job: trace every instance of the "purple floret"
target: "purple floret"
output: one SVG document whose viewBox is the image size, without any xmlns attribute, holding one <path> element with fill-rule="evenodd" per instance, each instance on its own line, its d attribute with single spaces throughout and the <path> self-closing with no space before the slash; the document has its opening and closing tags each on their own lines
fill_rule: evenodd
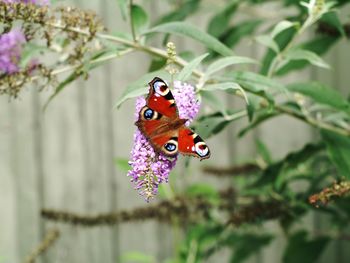
<svg viewBox="0 0 350 263">
<path fill-rule="evenodd" d="M 28 3 L 37 5 L 42 6 L 51 4 L 49 0 L 0 0 L 1 1 L 5 2 L 6 3 L 22 3 L 20 2 L 24 3 L 28 4 Z"/>
<path fill-rule="evenodd" d="M 15 73 L 19 71 L 19 63 L 21 58 L 22 46 L 26 41 L 24 34 L 18 29 L 15 29 L 11 31 L 0 36 L 0 72 L 7 74 Z"/>
</svg>

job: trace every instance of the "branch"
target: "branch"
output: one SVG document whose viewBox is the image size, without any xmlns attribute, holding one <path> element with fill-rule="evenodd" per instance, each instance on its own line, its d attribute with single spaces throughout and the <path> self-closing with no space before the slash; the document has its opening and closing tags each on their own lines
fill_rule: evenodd
<svg viewBox="0 0 350 263">
<path fill-rule="evenodd" d="M 189 199 L 181 198 L 177 198 L 173 200 L 166 200 L 154 205 L 144 207 L 136 208 L 132 210 L 124 210 L 117 212 L 93 215 L 80 215 L 75 213 L 45 209 L 43 209 L 41 213 L 42 217 L 48 220 L 89 227 L 104 225 L 113 225 L 115 224 L 133 221 L 142 221 L 150 219 L 155 219 L 162 222 L 172 222 L 172 218 L 175 217 L 182 221 L 195 221 L 206 216 L 211 206 L 210 203 L 202 198 Z"/>
<path fill-rule="evenodd" d="M 158 48 L 145 46 L 141 44 L 119 37 L 101 33 L 96 33 L 95 36 L 99 38 L 111 41 L 120 44 L 127 46 L 136 50 L 142 51 L 150 54 L 159 57 L 167 59 L 169 57 L 168 56 L 167 52 L 163 50 Z M 90 36 L 90 32 L 88 30 L 84 30 L 74 27 L 67 27 L 64 25 L 57 23 L 46 23 L 47 26 L 51 26 L 52 27 L 61 29 L 80 34 L 87 36 Z M 188 62 L 183 59 L 179 57 L 176 57 L 176 59 L 174 63 L 181 67 L 187 66 Z M 193 70 L 193 75 L 198 78 L 202 78 L 204 75 L 204 73 L 197 70 Z"/>
<path fill-rule="evenodd" d="M 315 207 L 319 207 L 320 204 L 325 205 L 327 205 L 330 201 L 335 199 L 336 198 L 344 196 L 349 194 L 350 190 L 350 182 L 348 181 L 343 181 L 345 182 L 335 183 L 331 186 L 324 189 L 319 193 L 313 195 L 309 197 L 309 203 L 315 206 Z"/>
<path fill-rule="evenodd" d="M 258 201 L 252 204 L 243 207 L 232 213 L 229 220 L 227 224 L 232 224 L 236 226 L 240 226 L 244 223 L 253 223 L 257 221 L 274 219 L 284 217 L 289 215 L 289 209 L 287 205 L 280 201 L 273 200 L 269 201 L 263 202 Z"/>
<path fill-rule="evenodd" d="M 242 165 L 223 168 L 223 167 L 210 166 L 206 166 L 201 170 L 206 173 L 215 176 L 219 177 L 230 176 L 235 176 L 245 174 L 249 174 L 257 172 L 262 170 L 259 166 L 253 163 L 248 163 Z"/>
<path fill-rule="evenodd" d="M 31 253 L 25 260 L 24 262 L 27 263 L 35 263 L 39 256 L 44 253 L 56 242 L 60 235 L 59 231 L 56 229 L 50 229 L 46 234 L 46 235 L 42 241 Z"/>
</svg>

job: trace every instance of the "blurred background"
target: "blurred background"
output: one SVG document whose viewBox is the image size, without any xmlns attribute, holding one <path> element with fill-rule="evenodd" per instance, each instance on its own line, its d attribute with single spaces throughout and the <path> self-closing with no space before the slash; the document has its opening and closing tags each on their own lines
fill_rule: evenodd
<svg viewBox="0 0 350 263">
<path fill-rule="evenodd" d="M 113 105 L 128 84 L 147 72 L 151 58 L 146 53 L 134 52 L 129 55 L 113 61 L 95 70 L 87 81 L 80 80 L 70 85 L 43 111 L 43 106 L 52 91 L 46 90 L 40 92 L 34 87 L 22 91 L 18 99 L 9 99 L 5 96 L 0 97 L 0 263 L 21 262 L 41 239 L 46 229 L 56 225 L 61 231 L 61 237 L 40 262 L 90 263 L 99 262 L 139 262 L 120 259 L 126 254 L 137 251 L 151 257 L 150 262 L 163 262 L 174 254 L 174 232 L 171 226 L 153 221 L 123 223 L 115 226 L 86 228 L 45 221 L 40 217 L 40 208 L 65 210 L 85 214 L 93 214 L 148 206 L 133 188 L 125 171 L 115 164 L 116 160 L 128 160 L 133 143 L 134 123 L 134 100 L 128 100 L 119 110 L 113 110 Z M 202 162 L 192 160 L 191 173 L 183 174 L 184 158 L 180 157 L 177 167 L 171 176 L 176 176 L 176 182 L 180 187 L 196 182 L 207 182 L 220 188 L 226 185 L 229 179 L 209 177 L 201 171 L 204 166 L 214 164 L 224 167 L 257 158 L 256 139 L 263 141 L 272 153 L 274 159 L 282 158 L 289 151 L 298 149 L 318 135 L 308 126 L 290 117 L 279 117 L 262 125 L 241 139 L 237 139 L 237 130 L 247 123 L 246 119 L 234 123 L 222 133 L 207 141 L 212 153 L 211 158 Z M 286 81 L 291 82 L 299 80 L 317 80 L 338 88 L 344 95 L 348 93 L 350 53 L 349 44 L 344 38 L 326 54 L 325 60 L 334 67 L 331 71 L 311 68 L 288 75 Z M 62 2 L 97 11 L 110 32 L 127 31 L 129 26 L 120 16 L 116 0 L 64 1 Z M 266 248 L 246 262 L 267 263 L 280 261 L 286 241 L 282 232 L 275 222 L 267 222 L 260 226 L 278 235 Z M 349 241 L 332 241 L 318 262 L 349 262 Z M 188 20 L 204 30 L 214 10 L 220 10 L 226 1 L 203 0 L 201 6 L 201 11 L 191 16 Z M 171 10 L 173 1 L 136 1 L 145 8 L 153 21 Z M 235 48 L 236 54 L 260 59 L 265 51 L 247 36 Z M 314 232 L 331 227 L 328 218 L 311 215 L 302 218 L 302 226 Z M 259 14 L 266 17 L 271 16 L 273 22 L 286 16 L 278 10 L 278 0 L 260 6 Z M 178 50 L 193 50 L 198 55 L 205 52 L 205 48 L 188 39 L 171 37 Z M 211 258 L 205 262 L 228 262 L 229 252 L 224 250 Z M 242 103 L 222 94 L 221 99 L 228 105 L 242 107 Z M 239 16 L 258 15 L 243 9 Z M 160 47 L 161 42 L 154 39 L 154 45 Z M 294 12 L 293 8 L 282 11 Z"/>
</svg>

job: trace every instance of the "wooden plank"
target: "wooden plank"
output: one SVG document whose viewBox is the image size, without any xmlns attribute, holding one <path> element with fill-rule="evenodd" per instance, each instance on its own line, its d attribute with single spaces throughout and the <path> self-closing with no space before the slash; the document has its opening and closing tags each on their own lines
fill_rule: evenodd
<svg viewBox="0 0 350 263">
<path fill-rule="evenodd" d="M 16 218 L 16 230 L 17 243 L 16 247 L 17 255 L 17 259 L 21 261 L 33 250 L 33 244 L 37 244 L 40 239 L 41 229 L 38 202 L 40 195 L 38 188 L 38 163 L 35 155 L 37 152 L 38 146 L 35 138 L 37 130 L 35 119 L 33 117 L 32 102 L 31 100 L 32 92 L 26 90 L 21 93 L 20 99 L 14 100 L 9 104 L 9 110 L 11 123 L 10 130 L 11 135 L 10 142 L 10 149 L 9 154 L 11 154 L 10 167 L 10 175 L 14 181 L 14 186 L 16 202 L 16 208 L 15 212 Z"/>
<path fill-rule="evenodd" d="M 0 191 L 1 195 L 0 202 L 0 211 L 2 211 L 2 217 L 0 227 L 0 261 L 9 262 L 19 262 L 19 260 L 16 247 L 17 247 L 17 234 L 16 227 L 17 223 L 14 219 L 16 218 L 16 209 L 15 178 L 12 172 L 11 161 L 13 158 L 11 147 L 11 139 L 13 136 L 11 135 L 13 119 L 11 119 L 10 110 L 10 102 L 8 96 L 0 96 L 0 170 Z"/>
</svg>

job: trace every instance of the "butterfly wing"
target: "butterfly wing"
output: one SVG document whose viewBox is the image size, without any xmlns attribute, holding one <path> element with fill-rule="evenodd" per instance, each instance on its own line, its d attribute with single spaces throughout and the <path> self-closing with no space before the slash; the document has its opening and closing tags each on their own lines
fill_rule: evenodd
<svg viewBox="0 0 350 263">
<path fill-rule="evenodd" d="M 146 102 L 147 106 L 157 112 L 171 119 L 173 119 L 178 117 L 178 113 L 174 98 L 166 82 L 161 79 L 157 77 L 155 77 L 149 84 L 150 87 L 149 94 L 147 97 Z"/>
<path fill-rule="evenodd" d="M 171 123 L 178 118 L 178 112 L 174 98 L 166 82 L 158 77 L 155 77 L 149 84 L 149 93 L 146 99 L 146 105 L 141 110 L 139 116 L 139 120 L 135 123 L 148 140 L 156 152 L 163 153 L 168 156 L 173 157 L 178 153 L 178 146 L 177 141 L 178 135 L 178 131 L 173 129 L 170 124 Z"/>
<path fill-rule="evenodd" d="M 190 129 L 185 126 L 183 126 L 179 129 L 178 140 L 178 151 L 183 154 L 186 155 L 191 155 L 197 157 L 201 159 L 206 159 L 210 157 L 210 152 L 209 148 L 199 135 L 195 133 Z"/>
<path fill-rule="evenodd" d="M 147 106 L 144 106 L 140 111 L 138 120 L 135 124 L 139 129 L 145 136 L 156 152 L 160 153 L 164 153 L 166 156 L 173 157 L 178 153 L 178 145 L 177 141 L 178 135 L 178 131 L 170 128 L 169 125 L 171 119 L 161 114 Z"/>
</svg>

